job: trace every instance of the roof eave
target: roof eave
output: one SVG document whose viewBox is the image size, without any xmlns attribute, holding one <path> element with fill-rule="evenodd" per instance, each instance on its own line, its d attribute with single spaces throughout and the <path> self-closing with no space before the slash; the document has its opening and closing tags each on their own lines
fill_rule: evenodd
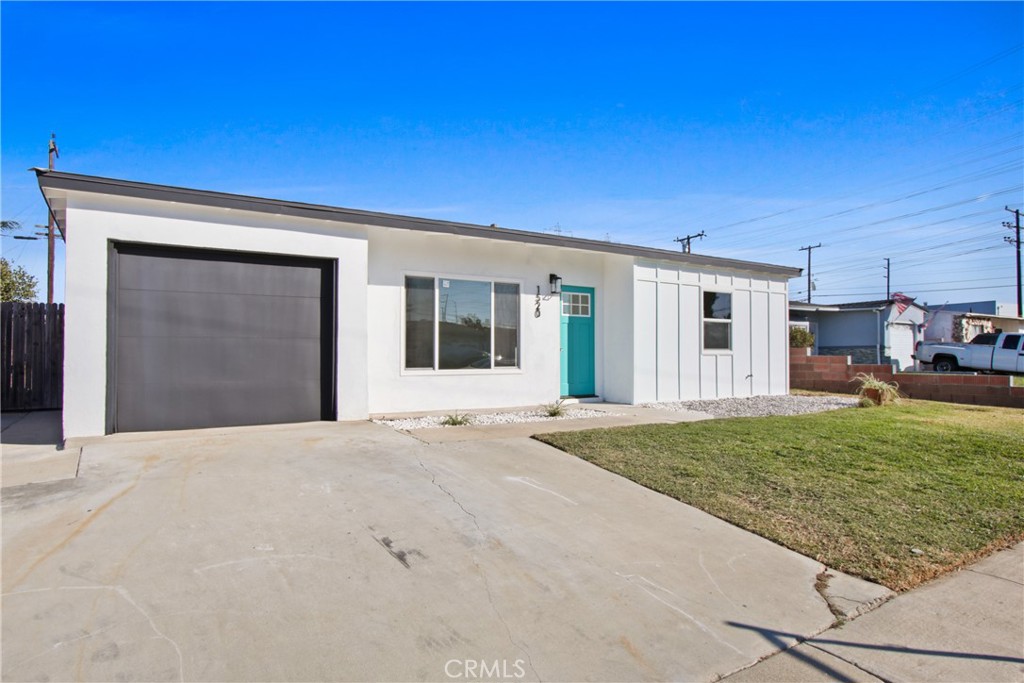
<svg viewBox="0 0 1024 683">
<path fill-rule="evenodd" d="M 43 195 L 49 206 L 50 200 L 46 190 L 61 190 L 184 203 L 188 204 L 390 228 L 442 233 L 624 255 L 716 268 L 725 268 L 789 278 L 800 276 L 803 269 L 717 257 L 687 254 L 640 246 L 495 227 L 304 203 L 91 176 L 34 168 Z M 66 222 L 62 215 L 58 223 Z"/>
</svg>

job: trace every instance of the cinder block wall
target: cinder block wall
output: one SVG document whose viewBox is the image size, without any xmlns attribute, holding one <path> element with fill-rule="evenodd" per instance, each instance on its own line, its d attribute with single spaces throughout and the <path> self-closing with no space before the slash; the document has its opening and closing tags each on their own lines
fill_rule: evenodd
<svg viewBox="0 0 1024 683">
<path fill-rule="evenodd" d="M 884 364 L 852 364 L 847 356 L 813 356 L 807 348 L 790 348 L 790 388 L 855 394 L 858 384 L 852 379 L 860 372 L 872 374 L 878 379 L 898 382 L 901 393 L 911 398 L 969 404 L 1024 408 L 1024 387 L 1012 387 L 1010 376 L 969 373 L 893 373 L 893 366 Z"/>
</svg>

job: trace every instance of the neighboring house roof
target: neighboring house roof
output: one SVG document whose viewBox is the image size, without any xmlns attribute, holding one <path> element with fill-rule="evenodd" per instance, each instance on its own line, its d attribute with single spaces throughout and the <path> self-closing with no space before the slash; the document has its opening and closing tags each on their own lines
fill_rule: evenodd
<svg viewBox="0 0 1024 683">
<path fill-rule="evenodd" d="M 40 188 L 63 233 L 66 227 L 64 207 L 55 195 L 60 191 L 84 192 L 173 202 L 392 228 L 442 233 L 624 255 L 677 262 L 698 267 L 723 268 L 762 273 L 789 278 L 799 276 L 803 270 L 799 268 L 685 253 L 633 245 L 503 228 L 367 211 L 324 205 L 311 204 L 121 180 L 34 168 Z"/>
<path fill-rule="evenodd" d="M 873 310 L 887 307 L 896 303 L 891 299 L 878 300 L 855 302 L 850 302 L 837 304 L 823 305 L 804 302 L 790 301 L 789 305 L 791 311 L 816 312 L 832 312 L 862 310 Z M 915 307 L 924 311 L 929 309 L 916 303 L 911 302 L 907 305 Z"/>
<path fill-rule="evenodd" d="M 857 302 L 850 302 L 835 305 L 841 310 L 870 309 L 885 307 L 895 304 L 895 300 L 890 299 Z M 925 307 L 914 302 L 911 302 L 907 305 L 913 306 L 922 310 L 927 310 Z"/>
<path fill-rule="evenodd" d="M 997 302 L 994 300 L 987 301 L 965 302 L 943 304 L 935 306 L 929 306 L 929 309 L 938 310 L 943 308 L 950 311 L 967 312 L 990 314 L 996 314 Z"/>
<path fill-rule="evenodd" d="M 1024 321 L 1024 317 L 1020 317 L 1009 315 L 1000 315 L 992 313 L 982 313 L 947 309 L 931 311 L 935 315 L 947 315 L 953 318 L 962 317 L 970 319 L 983 320 L 1020 322 Z"/>
</svg>

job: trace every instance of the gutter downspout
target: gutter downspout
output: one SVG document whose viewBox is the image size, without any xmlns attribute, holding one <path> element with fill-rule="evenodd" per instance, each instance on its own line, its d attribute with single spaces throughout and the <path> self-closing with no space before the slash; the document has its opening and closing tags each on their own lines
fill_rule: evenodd
<svg viewBox="0 0 1024 683">
<path fill-rule="evenodd" d="M 880 314 L 884 309 L 884 307 L 873 310 L 876 314 L 876 364 L 881 364 L 882 331 Z"/>
</svg>

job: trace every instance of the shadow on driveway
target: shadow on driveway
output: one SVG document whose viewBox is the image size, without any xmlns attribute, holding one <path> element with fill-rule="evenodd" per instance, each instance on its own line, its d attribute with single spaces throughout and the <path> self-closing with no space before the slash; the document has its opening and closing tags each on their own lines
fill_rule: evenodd
<svg viewBox="0 0 1024 683">
<path fill-rule="evenodd" d="M 57 410 L 5 412 L 0 416 L 0 440 L 5 446 L 16 445 L 46 445 L 56 447 L 62 443 L 62 411 Z"/>
</svg>

